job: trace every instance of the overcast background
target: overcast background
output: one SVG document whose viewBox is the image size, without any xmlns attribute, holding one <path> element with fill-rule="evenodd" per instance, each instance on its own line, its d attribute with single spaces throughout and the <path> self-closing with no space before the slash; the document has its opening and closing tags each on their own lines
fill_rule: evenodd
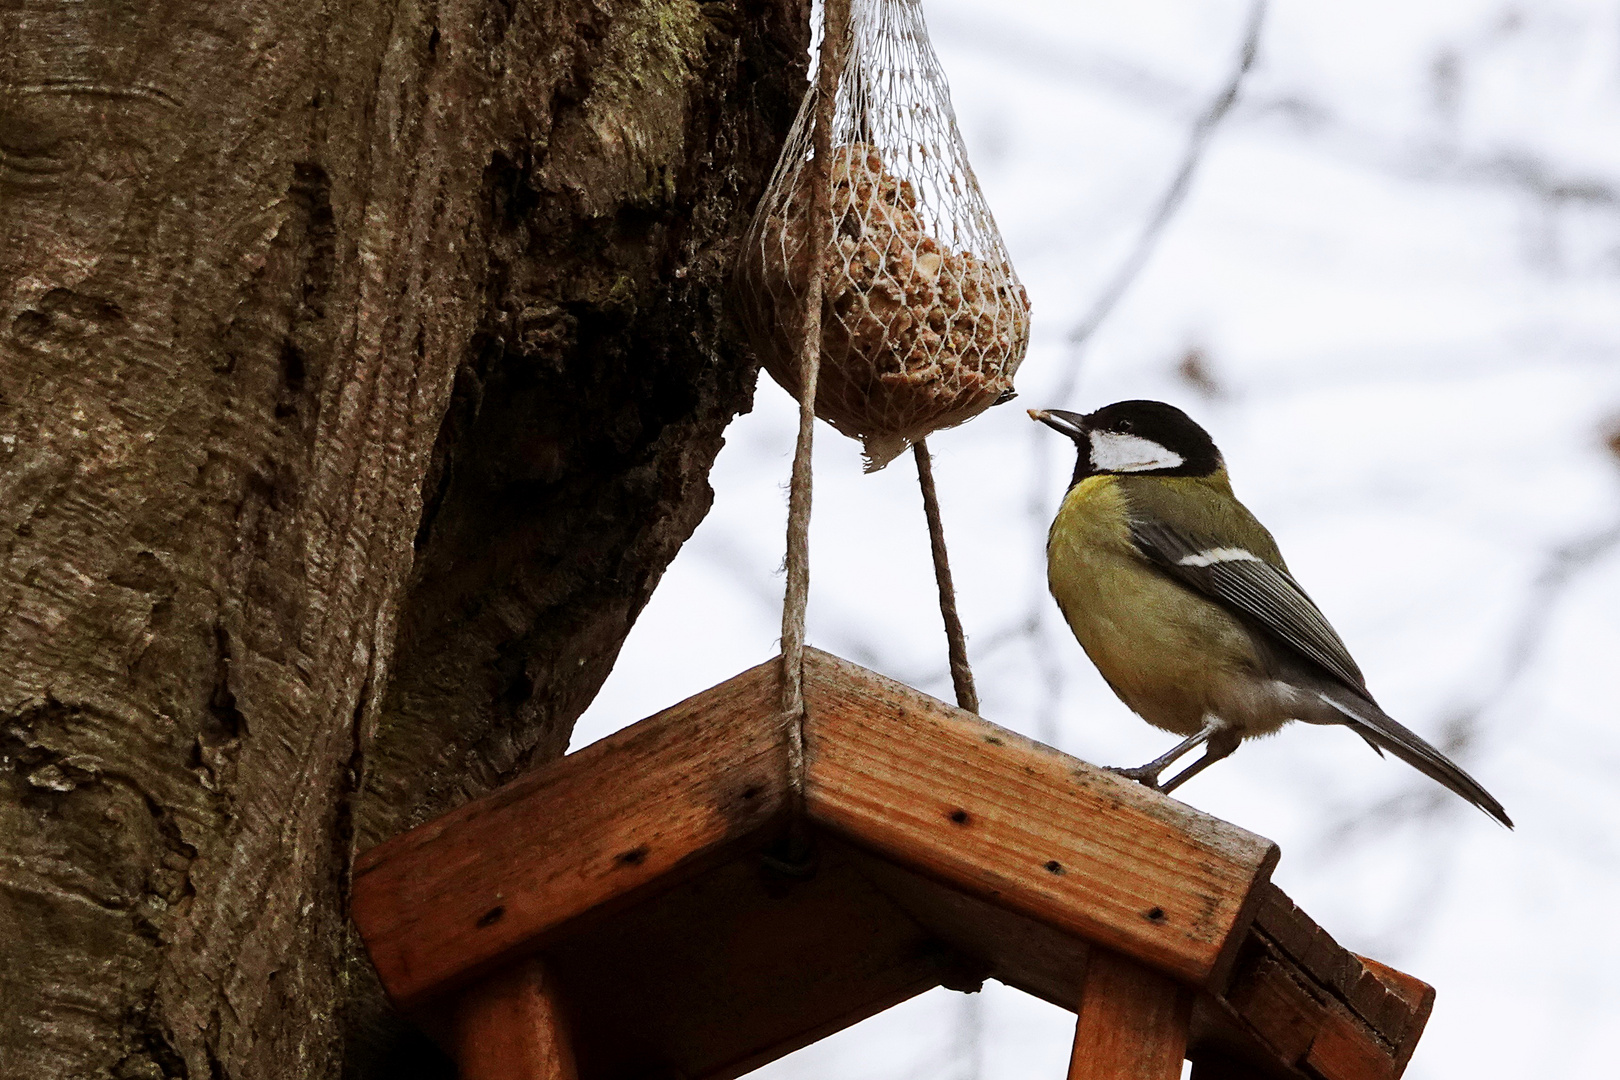
<svg viewBox="0 0 1620 1080">
<path fill-rule="evenodd" d="M 1272 528 L 1298 577 L 1338 627 L 1386 710 L 1449 751 L 1506 805 L 1519 827 L 1511 833 L 1402 764 L 1378 758 L 1348 731 L 1294 727 L 1242 751 L 1177 793 L 1189 803 L 1279 841 L 1284 855 L 1274 879 L 1344 944 L 1435 983 L 1439 1001 L 1409 1078 L 1613 1075 L 1612 1033 L 1620 1008 L 1620 708 L 1620 119 L 1620 4 L 1614 0 L 1277 2 L 1264 12 L 1257 57 L 1234 106 L 1211 131 L 1203 119 L 1231 77 L 1256 8 L 1238 0 L 925 0 L 970 154 L 1034 304 L 1033 344 L 1018 378 L 1021 400 L 930 441 L 984 715 L 1095 763 L 1138 764 L 1171 745 L 1117 702 L 1080 652 L 1044 589 L 1044 534 L 1073 464 L 1070 447 L 1025 416 L 1024 405 L 1087 410 L 1124 397 L 1157 397 L 1187 408 L 1225 451 L 1239 496 Z M 795 426 L 792 401 L 763 374 L 753 413 L 733 424 L 712 477 L 716 505 L 669 570 L 574 739 L 578 747 L 768 658 L 778 645 L 786 481 Z M 809 641 L 947 699 L 951 691 L 912 459 L 863 477 L 857 445 L 818 424 Z M 937 990 L 769 1067 L 773 1080 L 966 1080 L 1063 1076 L 1073 1017 L 993 983 L 973 998 Z M 1158 234 L 1149 224 L 1206 130 L 1190 188 Z M 1127 276 L 1130 284 L 1081 346 L 1070 339 Z"/>
</svg>

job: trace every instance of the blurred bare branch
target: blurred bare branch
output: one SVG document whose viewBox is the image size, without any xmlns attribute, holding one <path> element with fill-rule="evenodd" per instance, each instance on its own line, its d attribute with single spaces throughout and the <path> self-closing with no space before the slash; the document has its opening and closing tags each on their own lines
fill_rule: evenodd
<svg viewBox="0 0 1620 1080">
<path fill-rule="evenodd" d="M 1203 349 L 1193 346 L 1188 349 L 1176 366 L 1176 374 L 1182 381 L 1206 400 L 1216 400 L 1226 396 L 1227 390 L 1218 379 L 1213 365 L 1207 352 Z"/>
<path fill-rule="evenodd" d="M 1141 230 L 1135 245 L 1068 336 L 1070 357 L 1052 401 L 1065 405 L 1077 390 L 1082 349 L 1115 308 L 1146 265 L 1161 236 L 1185 200 L 1198 167 L 1221 120 L 1230 113 L 1256 57 L 1268 7 L 1266 0 L 1253 0 L 1230 71 L 1217 92 L 1200 111 L 1189 132 L 1180 163 Z M 1016 640 L 1027 642 L 1041 678 L 1041 704 L 1034 722 L 1038 739 L 1055 746 L 1061 739 L 1062 694 L 1065 684 L 1064 660 L 1044 627 L 1050 609 L 1045 589 L 1037 584 L 1022 620 L 989 636 L 984 653 Z M 1031 430 L 1031 488 L 1025 510 L 1037 535 L 1044 532 L 1053 473 L 1054 442 L 1040 431 Z"/>
<path fill-rule="evenodd" d="M 1400 138 L 1358 127 L 1321 104 L 1299 95 L 1255 97 L 1246 100 L 1239 112 L 1244 121 L 1280 120 L 1288 124 L 1294 136 L 1305 138 L 1339 158 L 1352 160 L 1390 175 L 1422 181 L 1511 188 L 1542 201 L 1620 208 L 1620 190 L 1611 182 L 1593 177 L 1580 177 L 1525 149 L 1506 149 L 1483 153 L 1461 147 L 1449 140 L 1430 137 Z"/>
<path fill-rule="evenodd" d="M 1483 153 L 1460 147 L 1451 136 L 1395 137 L 1356 126 L 1328 106 L 1301 93 L 1246 95 L 1242 102 L 1233 97 L 1214 101 L 1222 110 L 1210 121 L 1211 128 L 1230 111 L 1246 123 L 1277 119 L 1289 125 L 1292 135 L 1309 139 L 1340 158 L 1358 161 L 1385 173 L 1418 180 L 1512 188 L 1546 203 L 1620 208 L 1620 186 L 1595 176 L 1579 177 L 1528 150 L 1507 148 Z M 1133 63 L 1101 54 L 1076 54 L 1021 32 L 977 22 L 961 38 L 974 49 L 1000 57 L 1016 58 L 1020 69 L 1035 69 L 1052 80 L 1097 87 L 1149 109 L 1179 117 L 1191 111 L 1199 98 L 1193 87 Z M 1437 110 L 1448 116 L 1457 109 L 1457 69 L 1462 53 L 1448 48 L 1435 57 L 1432 74 Z M 1195 143 L 1200 125 L 1211 115 L 1207 104 L 1194 129 Z M 1088 322 L 1083 319 L 1070 336 L 1080 337 Z"/>
<path fill-rule="evenodd" d="M 1251 6 L 1244 35 L 1230 72 L 1219 91 L 1200 113 L 1190 130 L 1179 166 L 1145 223 L 1134 247 L 1068 337 L 1069 344 L 1077 350 L 1089 340 L 1128 290 L 1150 258 L 1164 231 L 1184 201 L 1215 130 L 1236 103 L 1243 81 L 1254 64 L 1267 10 L 1267 0 L 1254 0 Z M 1077 380 L 1077 365 L 1072 360 L 1057 401 L 1068 401 Z"/>
<path fill-rule="evenodd" d="M 951 36 L 954 42 L 1022 71 L 1057 84 L 1076 82 L 1103 88 L 1117 96 L 1158 110 L 1192 117 L 1200 105 L 1199 93 L 1185 84 L 1113 54 L 1088 48 L 1085 43 L 1055 42 L 1008 25 L 993 8 L 986 6 L 981 17 L 967 17 L 947 11 L 929 14 L 930 25 Z"/>
<path fill-rule="evenodd" d="M 1500 672 L 1487 690 L 1447 720 L 1438 747 L 1449 756 L 1465 762 L 1479 742 L 1486 718 L 1507 698 L 1541 652 L 1560 599 L 1575 580 L 1620 547 L 1620 521 L 1552 551 L 1531 585 L 1529 594 L 1510 633 Z M 1347 846 L 1365 838 L 1385 839 L 1391 829 L 1446 816 L 1474 813 L 1465 803 L 1429 782 L 1415 778 L 1393 795 L 1369 807 L 1362 807 L 1327 823 L 1315 848 L 1315 858 L 1340 857 Z"/>
</svg>

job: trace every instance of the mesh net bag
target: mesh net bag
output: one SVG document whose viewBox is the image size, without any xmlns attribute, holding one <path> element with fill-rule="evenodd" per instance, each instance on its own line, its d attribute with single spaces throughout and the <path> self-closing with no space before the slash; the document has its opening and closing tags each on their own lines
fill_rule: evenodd
<svg viewBox="0 0 1620 1080">
<path fill-rule="evenodd" d="M 1029 304 L 969 163 L 955 120 L 946 81 L 930 46 L 918 0 L 853 0 L 847 61 L 837 84 L 830 168 L 831 239 L 823 260 L 821 358 L 814 412 L 841 432 L 862 442 L 872 472 L 935 430 L 962 423 L 1011 394 L 1012 379 L 1028 345 Z M 812 139 L 817 92 L 812 82 L 746 237 L 738 278 L 741 315 L 756 350 L 772 377 L 797 398 L 801 394 L 797 357 L 803 304 L 815 253 L 809 251 Z"/>
</svg>

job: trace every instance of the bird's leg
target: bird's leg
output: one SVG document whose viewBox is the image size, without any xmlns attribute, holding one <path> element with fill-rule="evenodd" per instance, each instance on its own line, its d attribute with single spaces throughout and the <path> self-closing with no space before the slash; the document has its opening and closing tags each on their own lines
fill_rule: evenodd
<svg viewBox="0 0 1620 1080">
<path fill-rule="evenodd" d="M 1212 764 L 1232 754 L 1241 742 L 1241 734 L 1234 729 L 1224 728 L 1217 731 L 1209 738 L 1205 753 L 1199 760 L 1168 781 L 1158 787 L 1159 792 L 1167 794 Z"/>
<path fill-rule="evenodd" d="M 1213 716 L 1206 723 L 1204 728 L 1159 757 L 1141 766 L 1133 768 L 1107 767 L 1108 771 L 1161 791 L 1158 779 L 1160 773 L 1189 752 L 1206 742 L 1218 729 L 1219 723 Z M 1184 773 L 1177 781 L 1186 777 Z"/>
</svg>

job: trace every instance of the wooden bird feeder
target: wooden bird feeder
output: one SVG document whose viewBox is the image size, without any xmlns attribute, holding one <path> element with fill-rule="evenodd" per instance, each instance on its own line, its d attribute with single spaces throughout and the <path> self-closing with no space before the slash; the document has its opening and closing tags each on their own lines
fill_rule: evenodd
<svg viewBox="0 0 1620 1080">
<path fill-rule="evenodd" d="M 1079 1014 L 1069 1077 L 1176 1080 L 1188 1056 L 1199 1080 L 1246 1077 L 1389 1080 L 1402 1074 L 1435 996 L 1427 984 L 1343 950 L 1268 880 L 1279 851 L 1266 840 L 830 655 L 806 650 L 806 814 L 815 838 L 813 859 L 785 867 L 778 858 L 792 806 L 774 660 L 374 848 L 359 859 L 351 909 L 387 992 L 450 1048 L 465 1080 L 728 1080 L 937 985 L 972 991 L 989 976 Z"/>
</svg>

